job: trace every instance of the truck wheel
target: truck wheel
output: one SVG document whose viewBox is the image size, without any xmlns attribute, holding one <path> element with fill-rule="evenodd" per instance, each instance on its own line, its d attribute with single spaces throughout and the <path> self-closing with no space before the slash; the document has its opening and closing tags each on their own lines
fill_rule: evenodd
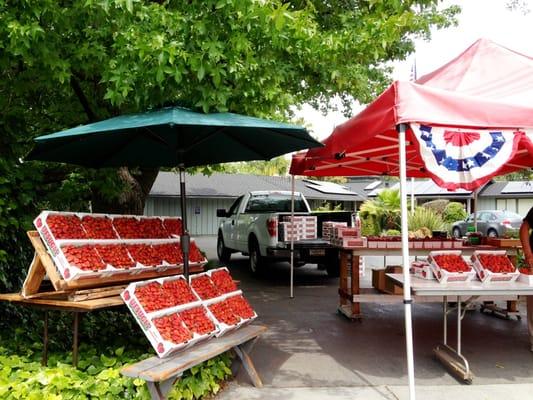
<svg viewBox="0 0 533 400">
<path fill-rule="evenodd" d="M 217 244 L 217 255 L 220 262 L 224 263 L 228 263 L 230 260 L 231 255 L 231 251 L 227 248 L 225 247 L 223 238 L 221 234 L 218 235 Z"/>
<path fill-rule="evenodd" d="M 260 274 L 264 266 L 264 258 L 261 256 L 259 246 L 256 240 L 252 240 L 249 244 L 249 261 L 250 269 L 253 274 Z"/>
</svg>

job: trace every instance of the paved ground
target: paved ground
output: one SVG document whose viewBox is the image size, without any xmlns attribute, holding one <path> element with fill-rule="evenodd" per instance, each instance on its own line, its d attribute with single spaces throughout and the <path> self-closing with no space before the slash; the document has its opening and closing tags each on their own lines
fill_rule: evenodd
<svg viewBox="0 0 533 400">
<path fill-rule="evenodd" d="M 218 397 L 222 399 L 380 399 L 407 399 L 403 315 L 403 309 L 401 304 L 370 304 L 363 306 L 364 320 L 360 322 L 351 322 L 336 314 L 338 282 L 310 265 L 295 270 L 295 299 L 289 299 L 289 266 L 285 263 L 275 264 L 263 278 L 255 278 L 247 271 L 247 258 L 234 255 L 229 266 L 235 278 L 241 280 L 241 287 L 259 315 L 259 321 L 269 327 L 269 331 L 258 343 L 252 355 L 265 386 L 261 391 L 251 387 L 243 373 Z M 525 321 L 505 320 L 483 315 L 476 311 L 468 312 L 463 322 L 463 353 L 468 359 L 475 376 L 473 386 L 463 385 L 447 373 L 433 357 L 432 349 L 442 338 L 441 308 L 439 304 L 415 304 L 413 311 L 416 386 L 419 399 L 515 399 L 533 398 L 533 354 L 529 350 Z M 206 250 L 210 259 L 215 259 L 215 237 L 197 238 L 200 248 Z M 367 258 L 367 265 L 382 265 L 382 258 Z M 369 273 L 364 281 L 369 286 Z"/>
</svg>

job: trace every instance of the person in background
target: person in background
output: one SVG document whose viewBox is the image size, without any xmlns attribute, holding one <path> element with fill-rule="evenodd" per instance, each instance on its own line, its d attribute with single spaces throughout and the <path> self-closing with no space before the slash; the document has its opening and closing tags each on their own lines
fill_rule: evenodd
<svg viewBox="0 0 533 400">
<path fill-rule="evenodd" d="M 533 206 L 527 214 L 521 225 L 519 233 L 523 251 L 525 265 L 531 270 L 533 270 L 533 233 L 531 230 L 533 227 Z M 533 296 L 526 296 L 527 304 L 527 318 L 528 330 L 530 341 L 530 350 L 533 351 Z"/>
</svg>

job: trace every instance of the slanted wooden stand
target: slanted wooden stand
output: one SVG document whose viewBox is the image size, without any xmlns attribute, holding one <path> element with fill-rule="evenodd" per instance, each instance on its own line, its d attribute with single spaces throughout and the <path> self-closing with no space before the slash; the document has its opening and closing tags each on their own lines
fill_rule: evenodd
<svg viewBox="0 0 533 400">
<path fill-rule="evenodd" d="M 92 278 L 67 281 L 63 280 L 54 263 L 47 251 L 37 231 L 28 231 L 27 234 L 34 249 L 35 253 L 22 288 L 21 293 L 0 294 L 0 300 L 44 310 L 43 352 L 42 359 L 42 364 L 47 365 L 48 345 L 48 310 L 55 310 L 73 312 L 73 365 L 77 367 L 78 355 L 78 339 L 79 323 L 83 313 L 101 309 L 120 306 L 124 304 L 122 299 L 119 295 L 129 281 L 136 280 L 142 280 L 179 274 L 181 270 L 176 268 L 163 271 L 146 270 L 134 276 L 128 275 Z M 190 266 L 190 272 L 203 272 L 203 266 Z"/>
</svg>

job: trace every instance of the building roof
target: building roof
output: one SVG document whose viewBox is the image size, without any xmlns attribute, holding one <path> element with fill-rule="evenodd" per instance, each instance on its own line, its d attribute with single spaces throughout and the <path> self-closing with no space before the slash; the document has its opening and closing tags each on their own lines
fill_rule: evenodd
<svg viewBox="0 0 533 400">
<path fill-rule="evenodd" d="M 513 181 L 509 182 L 505 181 L 495 181 L 487 184 L 478 195 L 480 197 L 513 198 L 533 198 L 533 183 L 529 181 Z"/>
<path fill-rule="evenodd" d="M 408 180 L 407 187 L 407 195 L 411 195 L 412 191 L 414 192 L 415 197 L 424 198 L 432 198 L 434 197 L 439 198 L 443 197 L 464 198 L 468 198 L 472 197 L 472 191 L 468 191 L 463 189 L 458 189 L 455 191 L 450 191 L 437 185 L 434 181 L 427 179 L 422 180 L 417 178 L 414 182 L 414 190 L 412 188 L 411 182 Z M 386 187 L 380 186 L 368 192 L 368 197 L 375 197 Z M 400 183 L 395 183 L 388 187 L 391 189 L 400 189 Z"/>
<path fill-rule="evenodd" d="M 215 173 L 208 176 L 200 174 L 186 175 L 186 189 L 188 197 L 235 198 L 247 192 L 261 190 L 291 190 L 291 177 L 249 175 L 245 174 L 235 174 Z M 329 182 L 311 181 L 295 179 L 295 191 L 302 193 L 306 198 L 310 199 L 344 201 L 364 201 L 366 198 L 351 190 L 346 187 Z M 150 195 L 155 197 L 180 196 L 178 173 L 170 172 L 160 172 L 151 190 Z"/>
</svg>

